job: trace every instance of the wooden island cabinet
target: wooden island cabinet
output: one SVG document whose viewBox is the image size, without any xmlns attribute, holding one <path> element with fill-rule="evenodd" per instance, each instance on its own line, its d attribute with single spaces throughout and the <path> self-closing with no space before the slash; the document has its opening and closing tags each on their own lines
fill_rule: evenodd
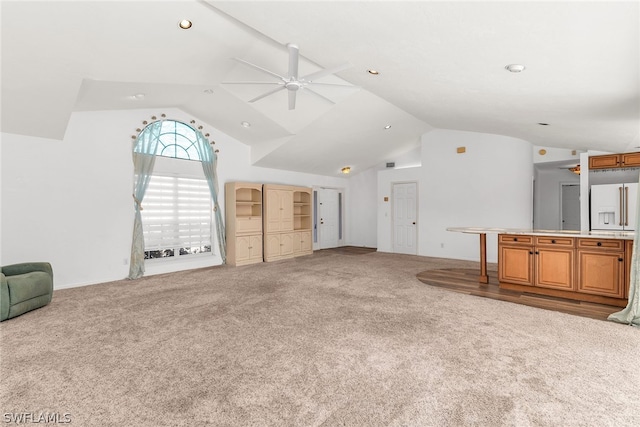
<svg viewBox="0 0 640 427">
<path fill-rule="evenodd" d="M 594 302 L 624 307 L 627 303 L 627 299 L 632 240 L 601 237 L 579 237 L 519 234 L 498 234 L 498 277 L 501 288 L 578 300 Z"/>
</svg>

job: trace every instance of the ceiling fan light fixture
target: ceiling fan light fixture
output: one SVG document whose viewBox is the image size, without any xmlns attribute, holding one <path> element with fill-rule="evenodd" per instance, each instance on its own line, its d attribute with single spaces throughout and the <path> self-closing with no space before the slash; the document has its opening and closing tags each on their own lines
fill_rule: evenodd
<svg viewBox="0 0 640 427">
<path fill-rule="evenodd" d="M 505 66 L 505 69 L 512 73 L 519 73 L 525 70 L 526 67 L 524 65 L 518 64 L 510 64 Z"/>
<path fill-rule="evenodd" d="M 181 29 L 190 29 L 192 26 L 192 21 L 185 19 L 182 20 L 178 22 L 180 23 L 178 24 Z"/>
</svg>

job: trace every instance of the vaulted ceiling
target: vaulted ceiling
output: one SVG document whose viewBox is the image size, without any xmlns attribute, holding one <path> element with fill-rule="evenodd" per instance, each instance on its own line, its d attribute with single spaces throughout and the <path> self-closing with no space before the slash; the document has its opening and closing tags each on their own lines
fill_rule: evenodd
<svg viewBox="0 0 640 427">
<path fill-rule="evenodd" d="M 342 166 L 350 165 L 355 172 L 395 160 L 419 147 L 421 135 L 435 128 L 453 129 L 506 135 L 526 140 L 535 145 L 583 150 L 626 151 L 640 147 L 640 10 L 638 2 L 524 1 L 222 1 L 186 0 L 174 1 L 2 1 L 2 131 L 62 140 L 72 111 L 175 107 L 251 146 L 255 165 L 336 176 Z M 286 89 L 252 103 L 247 102 L 272 88 L 268 86 L 228 84 L 232 81 L 274 81 L 273 77 L 232 59 L 237 57 L 283 75 L 287 74 L 287 43 L 296 43 L 301 50 L 300 76 L 348 62 L 352 67 L 318 81 L 348 85 L 344 87 L 323 86 L 317 89 L 321 97 L 300 89 L 295 110 L 288 110 Z M 513 63 L 525 65 L 525 71 L 511 74 L 504 66 Z M 194 24 L 188 31 L 178 28 L 178 21 L 189 18 Z"/>
</svg>

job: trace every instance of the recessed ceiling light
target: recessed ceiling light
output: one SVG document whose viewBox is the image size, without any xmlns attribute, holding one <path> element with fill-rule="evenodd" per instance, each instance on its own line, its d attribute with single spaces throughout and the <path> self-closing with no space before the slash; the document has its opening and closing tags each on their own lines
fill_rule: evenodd
<svg viewBox="0 0 640 427">
<path fill-rule="evenodd" d="M 519 73 L 525 70 L 525 66 L 520 64 L 510 64 L 505 66 L 505 69 L 513 73 Z"/>
<path fill-rule="evenodd" d="M 368 73 L 372 75 L 379 75 L 379 72 L 378 71 L 373 69 L 371 69 L 367 70 Z"/>
<path fill-rule="evenodd" d="M 548 126 L 550 124 L 548 123 L 539 122 L 538 125 L 544 126 Z"/>
<path fill-rule="evenodd" d="M 391 127 L 391 125 L 387 125 L 383 128 L 386 130 L 390 129 Z"/>
<path fill-rule="evenodd" d="M 184 19 L 179 22 L 179 27 L 183 29 L 188 29 L 192 27 L 192 23 L 190 20 Z"/>
<path fill-rule="evenodd" d="M 214 89 L 208 88 L 210 89 L 206 89 L 202 92 L 209 94 L 213 94 L 214 93 Z"/>
<path fill-rule="evenodd" d="M 139 93 L 131 96 L 132 99 L 137 100 L 143 100 L 145 98 L 145 94 L 143 93 Z"/>
<path fill-rule="evenodd" d="M 247 121 L 243 121 L 239 124 L 245 128 L 247 128 L 251 127 L 251 123 Z"/>
<path fill-rule="evenodd" d="M 349 174 L 351 169 L 349 166 L 348 166 L 341 168 L 341 172 L 344 174 Z"/>
</svg>

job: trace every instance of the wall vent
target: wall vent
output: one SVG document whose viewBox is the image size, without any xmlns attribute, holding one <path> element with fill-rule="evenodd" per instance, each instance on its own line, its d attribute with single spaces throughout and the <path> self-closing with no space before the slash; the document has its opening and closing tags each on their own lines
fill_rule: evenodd
<svg viewBox="0 0 640 427">
<path fill-rule="evenodd" d="M 395 162 L 387 162 L 386 165 L 387 168 L 391 168 L 395 167 Z"/>
</svg>

